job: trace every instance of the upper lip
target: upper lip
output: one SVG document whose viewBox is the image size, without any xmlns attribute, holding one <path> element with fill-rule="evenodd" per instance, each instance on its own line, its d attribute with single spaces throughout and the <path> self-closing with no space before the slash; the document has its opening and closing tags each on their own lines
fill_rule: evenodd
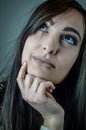
<svg viewBox="0 0 86 130">
<path fill-rule="evenodd" d="M 48 64 L 52 67 L 55 68 L 55 65 L 49 60 L 43 57 L 34 56 L 32 57 L 36 60 L 38 60 L 44 63 Z"/>
</svg>

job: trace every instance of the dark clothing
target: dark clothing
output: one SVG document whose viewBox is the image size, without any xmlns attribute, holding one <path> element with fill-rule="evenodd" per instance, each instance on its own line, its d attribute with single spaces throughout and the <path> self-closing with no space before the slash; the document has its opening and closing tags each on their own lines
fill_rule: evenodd
<svg viewBox="0 0 86 130">
<path fill-rule="evenodd" d="M 70 92 L 70 90 L 67 86 L 62 85 L 56 86 L 55 92 L 54 90 L 52 94 L 56 100 L 63 108 L 66 114 L 67 114 L 66 109 L 69 108 L 69 105 L 71 101 L 71 99 L 74 89 L 72 88 Z M 33 108 L 33 124 L 35 125 L 32 125 L 31 130 L 35 130 L 33 129 L 39 130 L 40 124 L 42 125 L 43 121 L 44 120 L 42 118 L 38 118 L 41 116 L 39 115 L 38 114 L 36 110 L 35 112 Z M 0 115 L 1 113 L 2 102 L 4 97 L 6 85 L 6 82 L 2 82 L 4 83 L 0 83 Z M 42 119 L 42 120 L 39 121 L 39 125 L 37 121 L 38 119 Z M 0 119 L 0 127 L 1 125 L 1 117 Z M 65 129 L 64 127 L 64 130 L 67 130 L 67 128 Z M 1 130 L 2 130 L 1 126 L 0 129 Z M 65 119 L 66 121 L 66 116 Z M 66 125 L 66 122 L 65 123 Z"/>
</svg>

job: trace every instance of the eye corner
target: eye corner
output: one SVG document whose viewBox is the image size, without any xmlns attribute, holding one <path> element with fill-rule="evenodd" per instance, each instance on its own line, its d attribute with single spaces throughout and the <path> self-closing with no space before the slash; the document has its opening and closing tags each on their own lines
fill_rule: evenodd
<svg viewBox="0 0 86 130">
<path fill-rule="evenodd" d="M 40 25 L 38 29 L 39 31 L 48 33 L 48 27 L 46 23 L 44 23 Z"/>
<path fill-rule="evenodd" d="M 73 45 L 71 46 L 76 46 L 78 42 L 77 38 L 76 37 L 69 34 L 62 34 L 60 37 L 60 42 L 66 44 Z"/>
</svg>

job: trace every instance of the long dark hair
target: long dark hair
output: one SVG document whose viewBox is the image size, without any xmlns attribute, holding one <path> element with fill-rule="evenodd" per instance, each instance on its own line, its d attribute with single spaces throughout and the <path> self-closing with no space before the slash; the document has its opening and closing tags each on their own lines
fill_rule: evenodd
<svg viewBox="0 0 86 130">
<path fill-rule="evenodd" d="M 68 11 L 72 9 L 73 8 L 77 9 L 83 16 L 83 18 L 85 22 L 85 32 L 84 36 L 83 41 L 79 55 L 77 60 L 67 77 L 60 85 L 57 85 L 61 88 L 65 87 L 66 94 L 67 96 L 65 97 L 64 104 L 60 102 L 60 98 L 59 100 L 60 104 L 64 107 L 65 111 L 65 116 L 64 129 L 67 130 L 81 130 L 81 129 L 85 130 L 86 128 L 86 85 L 85 81 L 86 77 L 86 32 L 86 13 L 79 3 L 73 0 L 64 0 L 66 1 L 58 0 L 48 0 L 41 4 L 34 12 L 30 18 L 27 24 L 21 33 L 21 34 L 17 43 L 16 53 L 13 65 L 11 71 L 10 75 L 9 75 L 7 84 L 6 89 L 4 100 L 2 106 L 1 116 L 2 124 L 4 130 L 29 130 L 36 129 L 34 116 L 32 107 L 23 100 L 17 84 L 16 80 L 21 64 L 21 56 L 25 41 L 28 36 L 35 33 L 40 26 L 42 24 L 46 21 L 55 16 Z M 58 92 L 56 92 L 52 94 L 55 96 L 57 95 L 56 93 Z M 68 95 L 71 95 L 70 101 L 69 99 Z"/>
</svg>

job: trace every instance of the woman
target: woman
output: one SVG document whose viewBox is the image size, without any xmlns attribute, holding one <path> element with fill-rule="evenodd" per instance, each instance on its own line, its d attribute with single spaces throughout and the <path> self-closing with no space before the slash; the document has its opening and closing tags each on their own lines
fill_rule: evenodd
<svg viewBox="0 0 86 130">
<path fill-rule="evenodd" d="M 85 68 L 86 64 L 86 13 L 84 9 L 79 5 L 79 3 L 73 0 L 67 1 L 68 0 L 63 1 L 59 0 L 48 0 L 38 7 L 29 20 L 26 26 L 22 32 L 20 36 L 20 40 L 18 43 L 16 50 L 16 54 L 12 69 L 8 79 L 8 81 L 4 98 L 2 106 L 1 114 L 1 118 L 2 128 L 5 130 L 48 130 L 77 130 L 86 129 L 86 123 L 85 125 L 86 119 L 86 87 L 85 86 L 86 70 Z"/>
</svg>

